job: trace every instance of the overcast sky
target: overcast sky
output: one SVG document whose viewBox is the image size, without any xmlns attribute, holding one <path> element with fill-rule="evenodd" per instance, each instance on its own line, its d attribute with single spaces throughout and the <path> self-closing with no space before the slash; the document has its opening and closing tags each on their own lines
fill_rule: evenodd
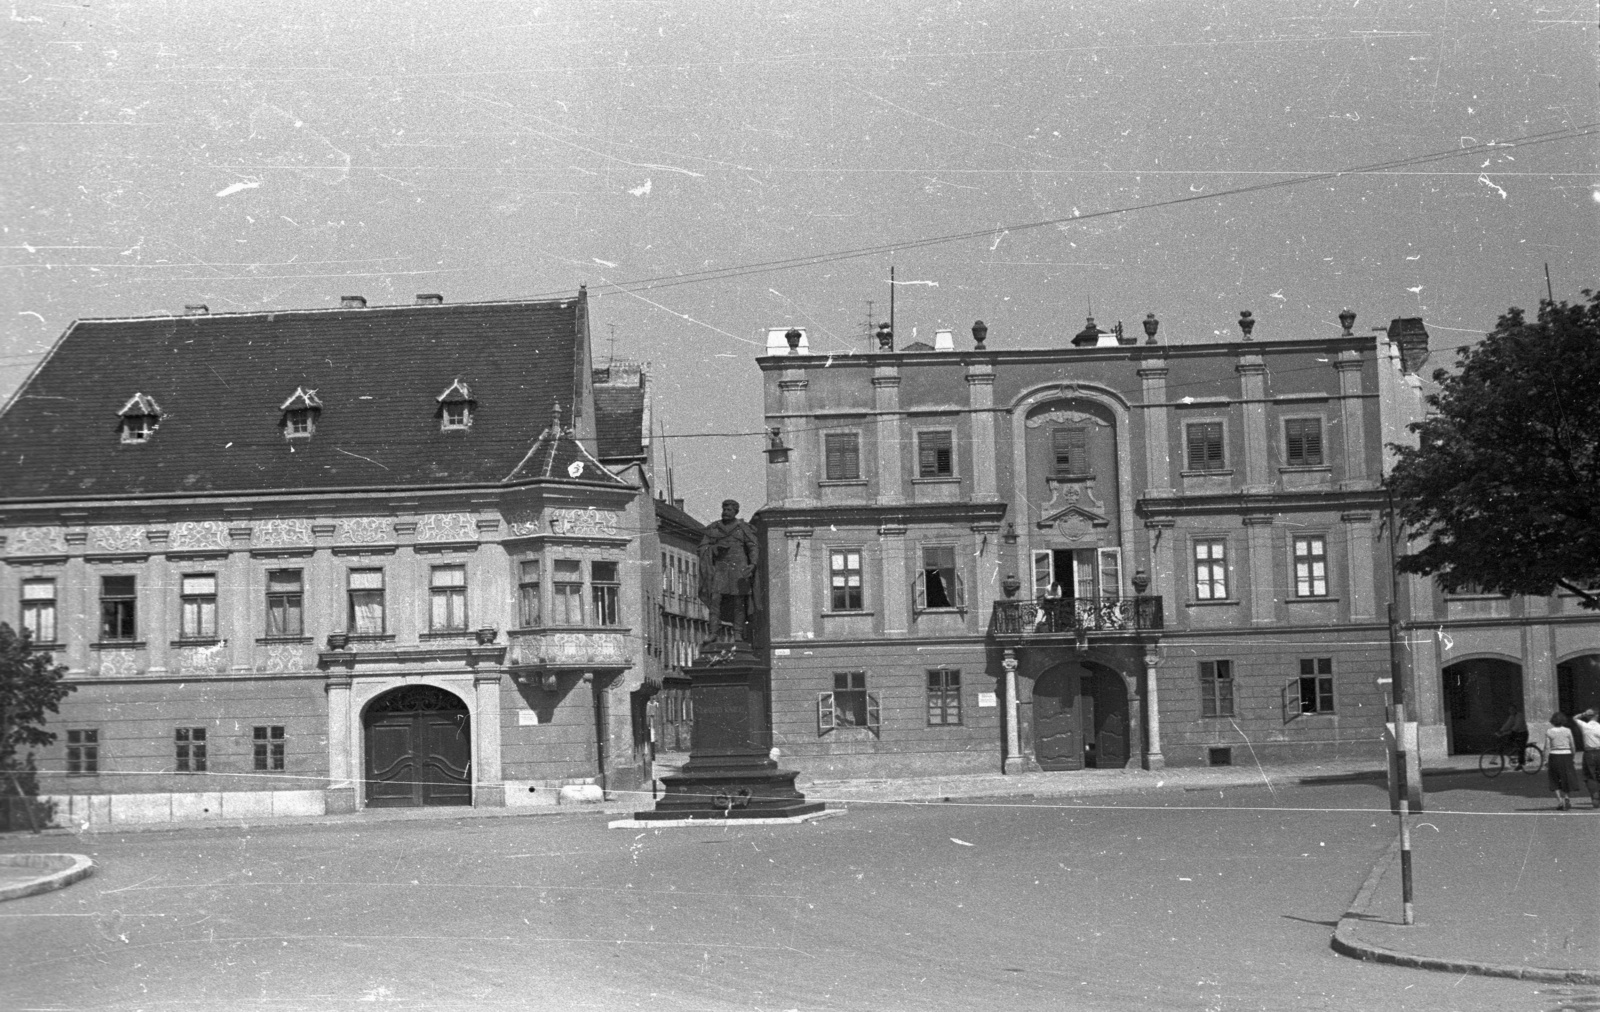
<svg viewBox="0 0 1600 1012">
<path fill-rule="evenodd" d="M 1474 339 L 1509 305 L 1536 306 L 1547 261 L 1558 299 L 1596 285 L 1597 137 L 1567 135 L 1598 122 L 1595 3 L 1344 0 L 1340 2 L 889 3 L 529 2 L 13 2 L 0 30 L 6 84 L 1 90 L 0 395 L 9 395 L 74 318 L 162 314 L 202 301 L 218 312 L 333 306 L 347 293 L 382 305 L 437 291 L 449 302 L 550 296 L 590 286 L 595 354 L 651 361 L 658 415 L 672 435 L 761 430 L 761 381 L 754 363 L 765 327 L 802 325 L 817 352 L 864 352 L 868 300 L 885 317 L 890 264 L 897 266 L 899 342 L 951 325 L 962 348 L 973 319 L 984 318 L 996 349 L 1061 342 L 1082 327 L 1090 304 L 1101 325 L 1159 314 L 1163 339 L 1191 343 L 1229 334 L 1240 309 L 1254 311 L 1259 337 L 1332 335 L 1347 304 L 1363 331 L 1399 315 L 1424 317 L 1439 348 Z M 672 439 L 679 495 L 705 520 L 728 493 L 752 510 L 764 500 L 762 439 L 752 437 Z M 1000 228 L 975 238 L 647 290 L 629 282 Z M 1541 134 L 1557 138 L 1426 161 L 1421 157 Z M 1398 162 L 1383 174 L 1310 175 Z"/>
</svg>

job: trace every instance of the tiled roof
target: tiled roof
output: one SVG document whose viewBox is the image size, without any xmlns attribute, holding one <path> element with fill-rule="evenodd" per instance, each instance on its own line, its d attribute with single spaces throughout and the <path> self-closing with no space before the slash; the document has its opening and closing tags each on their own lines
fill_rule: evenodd
<svg viewBox="0 0 1600 1012">
<path fill-rule="evenodd" d="M 593 387 L 597 442 L 600 457 L 608 459 L 643 456 L 642 430 L 645 402 L 645 392 L 642 386 L 614 386 L 598 384 Z"/>
<path fill-rule="evenodd" d="M 586 321 L 581 297 L 562 301 L 485 303 L 81 321 L 74 323 L 0 417 L 0 498 L 39 498 L 496 483 L 520 467 L 558 402 L 569 417 L 579 370 L 585 367 Z M 137 393 L 161 404 L 160 429 L 143 445 L 119 442 L 119 411 Z M 471 431 L 440 431 L 438 396 L 457 379 L 469 385 L 475 402 Z M 282 429 L 285 407 L 298 396 L 314 400 L 319 408 L 312 438 L 286 439 Z"/>
<path fill-rule="evenodd" d="M 563 426 L 559 414 L 528 450 L 521 461 L 502 479 L 507 482 L 517 482 L 538 479 L 593 482 L 610 485 L 627 486 L 625 482 L 609 471 L 576 440 L 570 427 Z"/>
</svg>

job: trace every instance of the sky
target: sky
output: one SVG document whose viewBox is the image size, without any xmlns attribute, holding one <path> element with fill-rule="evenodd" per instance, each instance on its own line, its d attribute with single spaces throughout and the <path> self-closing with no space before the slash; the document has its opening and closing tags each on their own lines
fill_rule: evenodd
<svg viewBox="0 0 1600 1012">
<path fill-rule="evenodd" d="M 760 355 L 767 327 L 803 326 L 816 353 L 865 353 L 868 319 L 885 319 L 893 265 L 899 343 L 952 327 L 962 348 L 980 317 L 995 349 L 1064 343 L 1092 312 L 1101 326 L 1159 315 L 1162 340 L 1185 343 L 1228 339 L 1243 308 L 1258 318 L 1255 338 L 1332 336 L 1347 305 L 1363 332 L 1396 316 L 1423 316 L 1441 366 L 1512 305 L 1534 308 L 1550 283 L 1559 300 L 1596 285 L 1600 203 L 1596 3 L 1439 0 L 767 3 L 470 0 L 214 3 L 13 1 L 0 23 L 0 397 L 8 397 L 75 318 L 163 315 L 203 302 L 214 312 L 334 307 L 345 293 L 388 305 L 439 292 L 448 302 L 559 296 L 589 286 L 594 356 L 647 361 L 674 465 L 674 491 L 704 520 L 731 494 L 752 510 L 765 496 Z"/>
</svg>

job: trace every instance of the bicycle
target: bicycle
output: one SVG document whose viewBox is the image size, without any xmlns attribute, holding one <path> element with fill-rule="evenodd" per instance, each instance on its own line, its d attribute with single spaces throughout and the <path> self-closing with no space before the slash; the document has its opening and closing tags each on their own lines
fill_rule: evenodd
<svg viewBox="0 0 1600 1012">
<path fill-rule="evenodd" d="M 1483 750 L 1479 758 L 1480 771 L 1487 779 L 1497 777 L 1508 767 L 1513 767 L 1528 775 L 1536 774 L 1544 767 L 1545 751 L 1538 745 L 1531 742 L 1524 743 L 1520 749 L 1513 743 L 1500 741 Z"/>
</svg>

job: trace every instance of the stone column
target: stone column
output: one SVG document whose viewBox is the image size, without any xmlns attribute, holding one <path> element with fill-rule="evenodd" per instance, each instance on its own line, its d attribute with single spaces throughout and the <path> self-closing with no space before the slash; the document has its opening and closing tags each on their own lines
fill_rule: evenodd
<svg viewBox="0 0 1600 1012">
<path fill-rule="evenodd" d="M 878 528 L 881 557 L 881 601 L 882 605 L 881 628 L 884 636 L 903 637 L 908 634 L 909 618 L 907 546 L 905 537 L 907 529 L 903 524 L 885 523 Z"/>
<path fill-rule="evenodd" d="M 1341 514 L 1340 519 L 1345 524 L 1348 559 L 1348 583 L 1349 617 L 1351 621 L 1369 621 L 1375 619 L 1374 536 L 1371 513 L 1350 512 Z"/>
<path fill-rule="evenodd" d="M 1275 622 L 1277 615 L 1277 595 L 1274 588 L 1275 556 L 1273 517 L 1257 515 L 1242 518 L 1246 531 L 1248 566 L 1251 584 L 1250 589 L 1251 621 L 1258 624 Z"/>
<path fill-rule="evenodd" d="M 782 566 L 787 570 L 789 607 L 787 639 L 813 639 L 815 634 L 814 623 L 818 608 L 814 592 L 813 530 L 808 527 L 784 530 L 786 556 Z"/>
<path fill-rule="evenodd" d="M 998 458 L 993 387 L 995 377 L 992 364 L 984 361 L 969 361 L 965 378 L 968 385 L 971 428 L 972 471 L 973 477 L 972 494 L 974 501 L 991 502 L 998 499 L 996 462 Z"/>
<path fill-rule="evenodd" d="M 903 462 L 905 437 L 904 430 L 904 416 L 900 413 L 899 396 L 900 378 L 897 364 L 890 363 L 875 365 L 872 381 L 875 408 L 874 427 L 876 439 L 876 501 L 883 504 L 898 504 L 906 501 L 905 490 L 906 475 Z"/>
<path fill-rule="evenodd" d="M 330 814 L 355 812 L 359 806 L 359 794 L 356 779 L 359 762 L 355 752 L 359 746 L 359 737 L 353 729 L 354 715 L 352 711 L 351 680 L 348 673 L 340 672 L 329 677 L 326 683 L 328 732 L 327 737 L 328 779 L 325 795 L 326 812 Z"/>
<path fill-rule="evenodd" d="M 1004 671 L 1006 746 L 1003 762 L 1003 772 L 1009 774 L 1022 772 L 1022 761 L 1019 724 L 1019 705 L 1017 697 L 1017 672 L 1018 662 L 1013 650 L 1008 648 L 1004 653 L 1002 664 Z"/>
<path fill-rule="evenodd" d="M 1240 376 L 1244 438 L 1244 492 L 1249 493 L 1264 493 L 1271 490 L 1272 483 L 1269 477 L 1269 444 L 1266 419 L 1265 387 L 1266 369 L 1259 354 L 1242 354 L 1236 368 Z"/>
<path fill-rule="evenodd" d="M 1158 678 L 1157 669 L 1159 662 L 1159 654 L 1152 649 L 1143 655 L 1146 685 L 1145 702 L 1145 714 L 1147 722 L 1147 730 L 1144 769 L 1155 770 L 1164 768 L 1164 758 L 1161 741 Z"/>
<path fill-rule="evenodd" d="M 1340 396 L 1340 424 L 1343 429 L 1343 453 L 1345 469 L 1343 487 L 1364 487 L 1368 485 L 1364 423 L 1364 406 L 1362 374 L 1362 363 L 1356 350 L 1341 351 L 1333 366 L 1338 372 Z"/>
<path fill-rule="evenodd" d="M 474 671 L 473 681 L 475 700 L 475 726 L 472 730 L 474 747 L 473 800 L 474 807 L 503 807 L 506 803 L 501 761 L 501 671 Z"/>
<path fill-rule="evenodd" d="M 1137 371 L 1143 386 L 1143 409 L 1142 423 L 1144 427 L 1146 463 L 1146 494 L 1150 496 L 1170 496 L 1173 491 L 1169 410 L 1167 406 L 1166 381 L 1168 370 L 1165 360 L 1153 360 Z"/>
</svg>

